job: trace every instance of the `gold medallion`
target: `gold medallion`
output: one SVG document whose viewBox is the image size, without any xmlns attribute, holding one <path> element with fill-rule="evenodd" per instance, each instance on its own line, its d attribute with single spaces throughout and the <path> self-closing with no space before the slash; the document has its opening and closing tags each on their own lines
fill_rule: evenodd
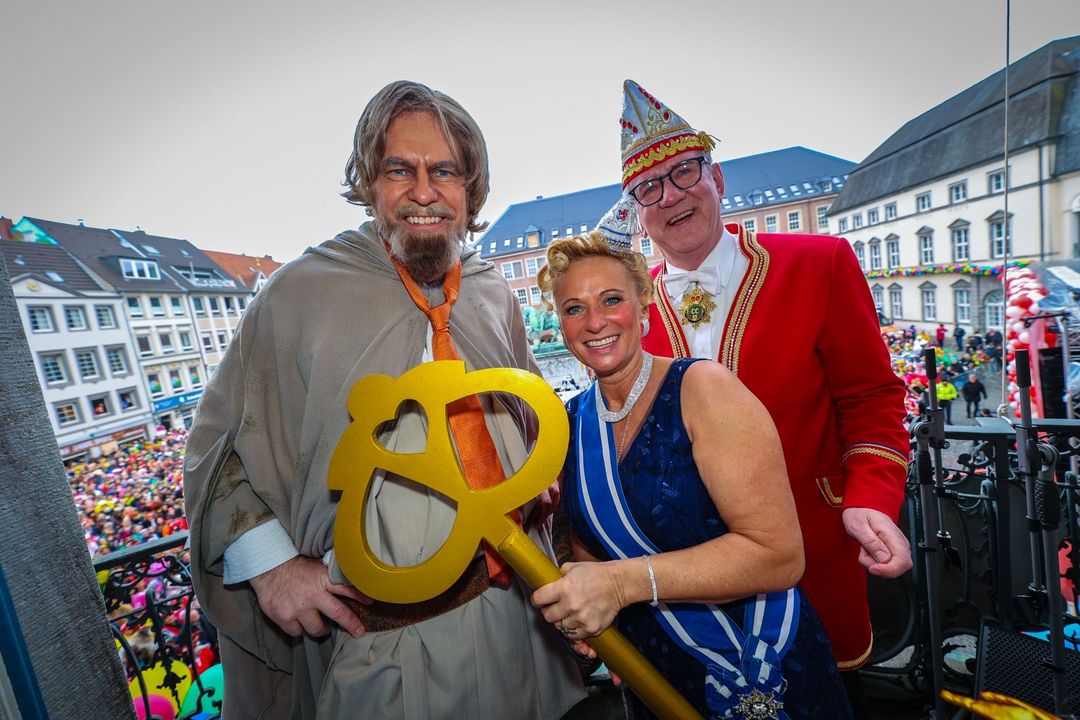
<svg viewBox="0 0 1080 720">
<path fill-rule="evenodd" d="M 683 296 L 680 310 L 682 317 L 680 322 L 684 325 L 688 325 L 696 329 L 701 325 L 711 321 L 711 313 L 717 307 L 713 299 L 713 295 L 696 282 L 687 289 Z"/>
</svg>

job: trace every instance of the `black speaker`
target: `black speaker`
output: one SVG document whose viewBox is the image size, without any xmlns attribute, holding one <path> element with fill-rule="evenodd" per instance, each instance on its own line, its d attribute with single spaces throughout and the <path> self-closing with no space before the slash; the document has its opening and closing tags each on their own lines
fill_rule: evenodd
<svg viewBox="0 0 1080 720">
<path fill-rule="evenodd" d="M 982 628 L 978 651 L 975 692 L 992 691 L 1011 696 L 1048 712 L 1054 712 L 1052 673 L 1046 663 L 1050 656 L 1050 643 L 1019 633 L 1007 631 L 986 622 Z M 1066 680 L 1066 691 L 1071 696 L 1066 699 L 1066 709 L 1072 713 L 1080 713 L 1080 653 L 1067 648 L 1065 652 Z"/>
<path fill-rule="evenodd" d="M 1049 418 L 1063 418 L 1067 417 L 1064 401 L 1065 386 L 1062 348 L 1057 347 L 1040 349 L 1038 355 L 1040 383 L 1043 403 L 1044 417 Z"/>
</svg>

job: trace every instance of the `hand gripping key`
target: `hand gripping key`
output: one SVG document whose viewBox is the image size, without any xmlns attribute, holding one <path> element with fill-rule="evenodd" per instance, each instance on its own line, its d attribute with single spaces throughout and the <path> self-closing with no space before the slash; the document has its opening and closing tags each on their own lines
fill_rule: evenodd
<svg viewBox="0 0 1080 720">
<path fill-rule="evenodd" d="M 349 393 L 348 408 L 353 421 L 344 432 L 331 459 L 328 474 L 328 488 L 341 491 L 334 532 L 335 556 L 351 584 L 377 600 L 396 603 L 414 603 L 434 597 L 452 586 L 473 559 L 481 540 L 487 541 L 533 589 L 562 578 L 560 571 L 507 514 L 546 490 L 561 469 L 569 438 L 568 422 L 562 403 L 543 379 L 524 370 L 496 368 L 467 373 L 462 361 L 434 361 L 417 366 L 396 379 L 376 374 L 359 380 Z M 528 403 L 538 417 L 539 431 L 536 445 L 522 468 L 499 485 L 484 489 L 470 489 L 464 477 L 451 441 L 445 407 L 463 396 L 498 391 L 518 396 Z M 413 567 L 385 565 L 370 549 L 364 519 L 369 487 L 373 474 L 378 468 L 428 486 L 457 503 L 457 518 L 445 543 L 433 556 Z M 701 720 L 698 713 L 613 626 L 588 641 L 612 671 L 619 674 L 650 709 L 665 720 Z M 378 441 L 376 431 L 381 424 L 394 419 L 402 402 L 412 399 L 421 405 L 429 421 L 427 444 L 424 452 L 404 454 L 387 451 Z"/>
</svg>

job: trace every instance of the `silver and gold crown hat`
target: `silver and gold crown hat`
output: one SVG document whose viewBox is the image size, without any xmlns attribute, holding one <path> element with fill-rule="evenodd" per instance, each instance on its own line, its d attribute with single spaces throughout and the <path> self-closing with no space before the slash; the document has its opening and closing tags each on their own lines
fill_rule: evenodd
<svg viewBox="0 0 1080 720">
<path fill-rule="evenodd" d="M 696 150 L 710 152 L 715 146 L 712 137 L 706 133 L 694 129 L 680 116 L 631 79 L 626 79 L 623 88 L 623 107 L 620 122 L 621 127 L 622 187 L 625 191 L 635 177 L 653 165 L 685 152 Z"/>
<path fill-rule="evenodd" d="M 632 236 L 641 232 L 641 227 L 638 217 L 636 205 L 632 198 L 624 195 L 608 210 L 598 223 L 594 230 L 606 239 L 611 249 L 620 252 L 629 252 L 633 251 L 632 242 Z"/>
</svg>

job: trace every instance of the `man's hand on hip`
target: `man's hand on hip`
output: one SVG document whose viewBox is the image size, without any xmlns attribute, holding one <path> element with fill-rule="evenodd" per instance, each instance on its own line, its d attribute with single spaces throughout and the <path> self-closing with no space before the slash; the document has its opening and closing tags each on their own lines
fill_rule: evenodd
<svg viewBox="0 0 1080 720">
<path fill-rule="evenodd" d="M 854 507 L 843 509 L 842 518 L 846 532 L 860 544 L 859 562 L 871 574 L 887 578 L 895 578 L 908 571 L 912 566 L 910 546 L 908 540 L 889 516 L 875 509 Z"/>
<path fill-rule="evenodd" d="M 297 556 L 271 570 L 250 579 L 250 583 L 255 592 L 262 610 L 270 619 L 289 635 L 298 637 L 306 633 L 313 636 L 322 636 L 330 631 L 325 619 L 331 620 L 355 637 L 360 637 L 365 630 L 360 620 L 338 596 L 348 597 L 364 604 L 370 604 L 372 600 L 350 585 L 336 584 L 330 580 L 326 566 L 318 559 Z"/>
</svg>

